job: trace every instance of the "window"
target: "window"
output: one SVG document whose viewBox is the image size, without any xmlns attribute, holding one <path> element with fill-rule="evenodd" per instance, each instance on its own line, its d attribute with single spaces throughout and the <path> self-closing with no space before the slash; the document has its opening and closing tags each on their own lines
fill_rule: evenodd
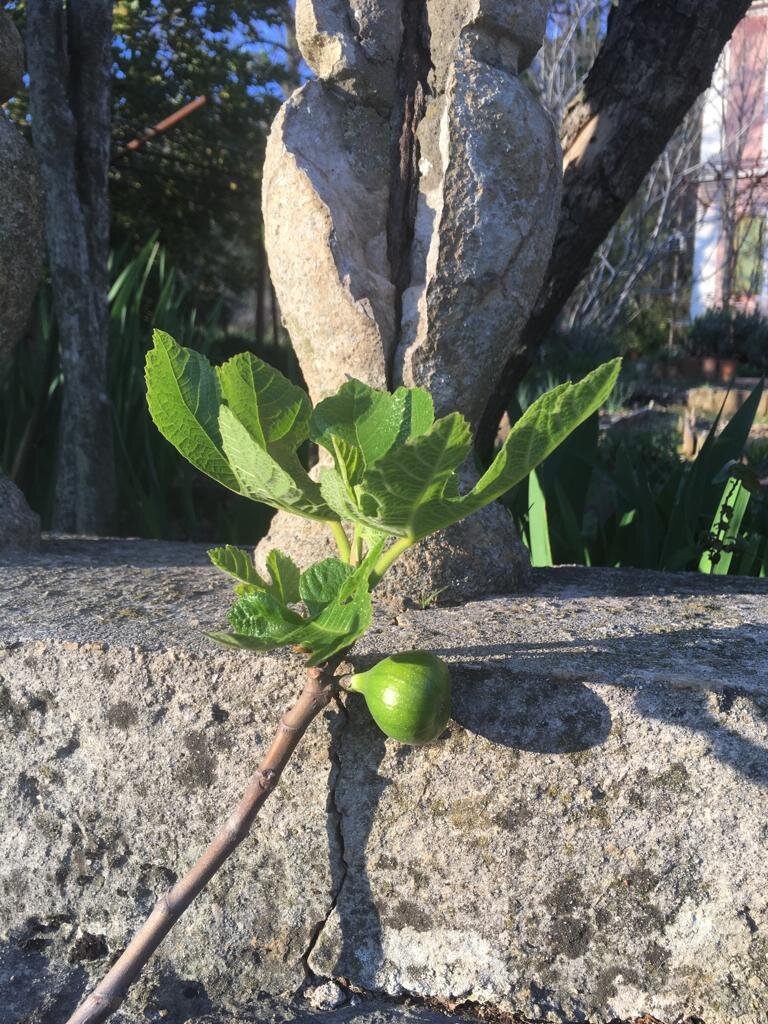
<svg viewBox="0 0 768 1024">
<path fill-rule="evenodd" d="M 741 217 L 736 226 L 735 238 L 734 285 L 734 293 L 738 295 L 757 295 L 761 292 L 765 233 L 765 222 L 764 217 Z"/>
</svg>

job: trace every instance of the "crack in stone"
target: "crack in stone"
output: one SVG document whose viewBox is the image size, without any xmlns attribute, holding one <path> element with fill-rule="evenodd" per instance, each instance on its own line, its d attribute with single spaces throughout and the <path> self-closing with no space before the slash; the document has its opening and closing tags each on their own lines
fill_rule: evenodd
<svg viewBox="0 0 768 1024">
<path fill-rule="evenodd" d="M 392 110 L 390 156 L 390 189 L 387 222 L 387 252 L 390 268 L 390 277 L 395 287 L 395 335 L 392 348 L 391 364 L 386 370 L 391 385 L 394 378 L 394 361 L 401 342 L 403 295 L 410 282 L 411 256 L 419 194 L 419 146 L 416 131 L 427 109 L 427 98 L 431 91 L 429 81 L 433 68 L 426 0 L 406 0 L 402 9 L 403 34 L 397 69 L 396 98 Z"/>
<path fill-rule="evenodd" d="M 333 825 L 334 842 L 329 844 L 329 856 L 334 874 L 333 862 L 335 857 L 338 881 L 332 896 L 328 910 L 313 929 L 306 949 L 301 958 L 305 976 L 303 988 L 307 985 L 325 979 L 315 974 L 310 965 L 309 961 L 331 916 L 336 908 L 348 875 L 349 867 L 346 857 L 343 823 L 343 813 L 339 805 L 336 792 L 342 769 L 340 746 L 345 732 L 350 722 L 349 712 L 338 694 L 335 699 L 341 722 L 339 726 L 331 729 L 329 744 L 329 756 L 332 766 L 329 778 L 328 800 L 327 805 L 329 820 Z"/>
</svg>

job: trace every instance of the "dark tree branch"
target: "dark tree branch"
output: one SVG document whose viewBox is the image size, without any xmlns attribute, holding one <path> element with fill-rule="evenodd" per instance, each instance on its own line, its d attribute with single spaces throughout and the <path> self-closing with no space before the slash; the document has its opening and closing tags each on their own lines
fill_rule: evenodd
<svg viewBox="0 0 768 1024">
<path fill-rule="evenodd" d="M 751 0 L 622 0 L 610 13 L 606 37 L 581 91 L 565 112 L 561 135 L 564 157 L 564 191 L 558 231 L 546 277 L 533 311 L 488 403 L 478 436 L 478 449 L 484 458 L 491 452 L 499 420 L 536 347 L 542 342 L 572 291 L 586 272 L 593 255 L 634 195 L 697 97 L 708 87 L 719 55 L 735 27 L 749 8 Z"/>
</svg>

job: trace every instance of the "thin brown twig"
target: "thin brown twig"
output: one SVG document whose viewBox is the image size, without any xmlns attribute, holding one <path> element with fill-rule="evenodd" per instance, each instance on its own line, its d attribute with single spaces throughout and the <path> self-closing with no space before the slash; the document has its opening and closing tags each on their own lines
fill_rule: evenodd
<svg viewBox="0 0 768 1024">
<path fill-rule="evenodd" d="M 148 918 L 101 982 L 69 1019 L 67 1024 L 101 1024 L 121 1005 L 130 987 L 138 978 L 149 959 L 176 922 L 248 833 L 259 810 L 276 785 L 289 759 L 312 721 L 328 703 L 337 689 L 338 682 L 332 674 L 339 657 L 324 666 L 308 669 L 308 678 L 297 702 L 281 719 L 269 749 L 252 778 L 241 800 L 202 855 L 192 867 L 157 903 Z"/>
</svg>

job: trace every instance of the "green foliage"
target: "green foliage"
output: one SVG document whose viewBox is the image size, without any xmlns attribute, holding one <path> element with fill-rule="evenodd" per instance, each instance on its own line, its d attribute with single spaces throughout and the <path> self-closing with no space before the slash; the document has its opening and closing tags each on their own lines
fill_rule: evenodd
<svg viewBox="0 0 768 1024">
<path fill-rule="evenodd" d="M 207 359 L 195 350 L 178 347 L 165 332 L 154 331 L 154 348 L 147 356 L 147 381 L 153 383 L 148 389 L 148 401 L 150 413 L 159 430 L 193 466 L 232 490 L 239 491 L 238 480 L 225 457 L 219 425 L 219 412 L 221 405 L 221 390 L 219 380 Z"/>
<path fill-rule="evenodd" d="M 270 581 L 264 580 L 256 570 L 249 556 L 241 549 L 227 544 L 225 547 L 210 549 L 208 555 L 213 564 L 239 581 L 236 592 L 241 595 L 256 593 L 267 594 L 283 605 L 289 605 L 300 600 L 300 571 L 291 558 L 278 550 L 271 551 L 267 559 L 267 567 L 271 577 Z"/>
<path fill-rule="evenodd" d="M 166 332 L 154 330 L 154 345 L 146 360 L 147 399 L 150 413 L 159 431 L 196 468 L 228 488 L 248 498 L 312 519 L 331 520 L 335 515 L 323 501 L 318 487 L 301 465 L 296 449 L 308 434 L 309 402 L 304 393 L 252 353 L 242 353 L 215 369 L 202 354 L 180 347 Z"/>
<path fill-rule="evenodd" d="M 524 488 L 518 488 L 507 500 L 536 565 L 571 563 L 635 567 L 673 571 L 700 569 L 705 572 L 763 574 L 768 544 L 768 502 L 754 470 L 741 465 L 763 387 L 759 384 L 722 431 L 717 417 L 695 461 L 686 464 L 678 457 L 670 434 L 636 431 L 600 438 L 596 415 L 574 431 L 552 457 L 543 462 Z"/>
<path fill-rule="evenodd" d="M 546 498 L 540 483 L 538 474 L 536 470 L 532 470 L 528 478 L 528 536 L 532 562 L 537 566 L 549 566 L 554 565 L 550 537 L 550 526 Z"/>
<path fill-rule="evenodd" d="M 248 342 L 224 331 L 218 308 L 212 307 L 206 316 L 199 315 L 197 281 L 183 278 L 154 237 L 134 257 L 125 250 L 113 251 L 110 259 L 108 393 L 112 415 L 118 494 L 117 534 L 174 540 L 255 542 L 267 529 L 271 511 L 230 491 L 224 491 L 194 469 L 157 433 L 147 412 L 144 367 L 148 341 L 148 323 L 156 322 L 185 345 L 220 362 Z M 0 378 L 0 467 L 18 483 L 46 527 L 50 525 L 58 438 L 62 377 L 59 359 L 59 340 L 49 283 L 44 281 L 36 301 L 30 336 L 20 343 Z M 289 346 L 268 346 L 257 351 L 296 380 L 299 374 Z"/>
<path fill-rule="evenodd" d="M 683 340 L 685 350 L 695 356 L 717 356 L 735 359 L 759 372 L 768 371 L 768 319 L 757 311 L 750 313 L 738 310 L 722 308 L 712 308 L 691 322 Z"/>
<path fill-rule="evenodd" d="M 614 332 L 616 344 L 622 353 L 634 353 L 640 356 L 652 356 L 660 352 L 668 344 L 669 336 L 671 311 L 668 296 L 650 302 L 636 309 L 626 321 L 618 324 Z"/>
<path fill-rule="evenodd" d="M 542 461 L 577 427 L 600 408 L 615 386 L 622 361 L 616 358 L 594 370 L 577 384 L 566 383 L 559 385 L 536 400 L 512 427 L 500 451 L 489 468 L 480 480 L 475 490 L 484 496 L 484 503 L 499 497 L 521 480 Z"/>
<path fill-rule="evenodd" d="M 357 568 L 345 564 L 334 558 L 317 563 L 304 572 L 296 585 L 296 567 L 292 566 L 290 574 L 292 585 L 280 594 L 275 568 L 271 568 L 273 583 L 271 587 L 262 589 L 250 588 L 247 593 L 242 593 L 230 611 L 229 620 L 234 632 L 208 634 L 212 638 L 230 646 L 263 651 L 282 646 L 296 647 L 309 655 L 307 665 L 315 665 L 325 661 L 340 651 L 349 647 L 370 625 L 372 610 L 370 594 L 370 580 L 383 546 L 380 540 Z M 294 606 L 301 598 L 308 613 L 304 616 Z M 220 565 L 219 551 L 215 549 L 210 555 L 214 564 Z M 286 555 L 279 555 L 280 563 L 290 562 Z M 275 555 L 271 552 L 268 561 Z"/>
<path fill-rule="evenodd" d="M 492 502 L 520 481 L 574 429 L 598 408 L 610 392 L 618 375 L 619 359 L 598 368 L 577 384 L 564 384 L 541 396 L 515 425 L 490 466 L 470 492 L 461 496 L 457 471 L 465 461 L 472 445 L 469 424 L 456 412 L 433 422 L 425 432 L 410 437 L 401 431 L 386 453 L 364 470 L 351 487 L 344 482 L 345 469 L 333 445 L 329 449 L 336 462 L 336 470 L 326 470 L 321 477 L 321 489 L 326 500 L 345 520 L 413 542 L 462 519 Z M 428 418 L 420 417 L 417 425 L 424 426 Z M 381 410 L 382 425 L 386 420 L 385 409 Z"/>
<path fill-rule="evenodd" d="M 295 72 L 279 41 L 285 41 L 282 25 L 292 16 L 287 3 L 256 0 L 211 0 L 189 7 L 161 0 L 136 0 L 114 4 L 113 128 L 117 149 L 197 96 L 206 95 L 207 103 L 154 141 L 114 162 L 110 178 L 114 236 L 136 248 L 152 231 L 159 231 L 175 265 L 199 278 L 198 303 L 205 307 L 223 295 L 236 297 L 256 282 L 256 244 L 261 232 L 260 182 L 267 128 L 278 108 L 282 89 L 297 81 Z"/>
<path fill-rule="evenodd" d="M 272 581 L 263 580 L 244 553 L 231 547 L 212 549 L 212 562 L 236 579 L 238 599 L 230 612 L 231 633 L 210 634 L 217 640 L 241 648 L 261 650 L 290 645 L 307 652 L 310 664 L 318 664 L 350 646 L 368 626 L 372 615 L 370 592 L 397 555 L 418 540 L 482 508 L 520 481 L 603 403 L 617 379 L 619 360 L 598 368 L 576 385 L 564 384 L 539 398 L 515 424 L 499 454 L 472 490 L 461 495 L 458 472 L 471 450 L 470 424 L 457 412 L 435 420 L 432 400 L 426 390 L 400 388 L 390 395 L 352 379 L 311 411 L 306 395 L 253 354 L 237 356 L 216 368 L 203 356 L 180 347 L 165 332 L 155 331 L 153 349 L 146 358 L 148 406 L 158 429 L 196 468 L 247 498 L 330 524 L 342 558 L 324 559 L 300 575 L 288 556 L 272 551 L 267 562 Z M 323 470 L 319 488 L 300 465 L 295 449 L 308 436 L 329 451 L 334 465 Z M 354 528 L 351 545 L 340 521 Z"/>
<path fill-rule="evenodd" d="M 384 457 L 388 452 L 399 449 L 409 438 L 423 435 L 434 423 L 434 409 L 430 394 L 422 389 L 410 390 L 402 387 L 392 394 L 374 390 L 358 381 L 352 380 L 342 385 L 337 394 L 320 402 L 312 414 L 310 429 L 311 439 L 333 454 L 339 474 L 348 488 L 359 484 L 365 470 Z"/>
<path fill-rule="evenodd" d="M 739 536 L 753 490 L 759 486 L 756 479 L 750 480 L 744 468 L 737 465 L 731 467 L 709 534 L 705 540 L 705 549 L 698 564 L 701 572 L 721 575 L 728 574 L 739 543 Z"/>
<path fill-rule="evenodd" d="M 158 233 L 172 262 L 187 277 L 197 278 L 197 307 L 210 312 L 222 298 L 236 306 L 241 295 L 256 285 L 265 265 L 259 243 L 261 235 L 261 175 L 268 128 L 285 93 L 298 83 L 299 56 L 286 29 L 294 19 L 289 0 L 210 0 L 195 4 L 178 4 L 163 0 L 120 0 L 113 5 L 112 138 L 115 158 L 110 169 L 110 199 L 113 240 L 137 254 L 150 234 Z M 137 150 L 128 152 L 123 147 L 200 95 L 207 98 L 206 104 Z M 28 131 L 28 97 L 23 89 L 9 104 L 9 114 L 22 129 Z M 22 32 L 25 19 L 25 0 L 11 0 L 9 10 Z"/>
<path fill-rule="evenodd" d="M 535 370 L 527 375 L 523 387 L 537 394 L 554 386 L 566 377 L 580 377 L 621 354 L 615 333 L 609 334 L 599 326 L 587 325 L 553 329 L 537 352 Z M 554 374 L 552 368 L 557 368 L 558 378 Z M 531 404 L 527 400 L 523 406 Z"/>
<path fill-rule="evenodd" d="M 330 603 L 354 571 L 352 566 L 332 557 L 323 560 L 310 566 L 301 576 L 299 594 L 311 614 L 315 614 L 320 611 Z"/>
</svg>

